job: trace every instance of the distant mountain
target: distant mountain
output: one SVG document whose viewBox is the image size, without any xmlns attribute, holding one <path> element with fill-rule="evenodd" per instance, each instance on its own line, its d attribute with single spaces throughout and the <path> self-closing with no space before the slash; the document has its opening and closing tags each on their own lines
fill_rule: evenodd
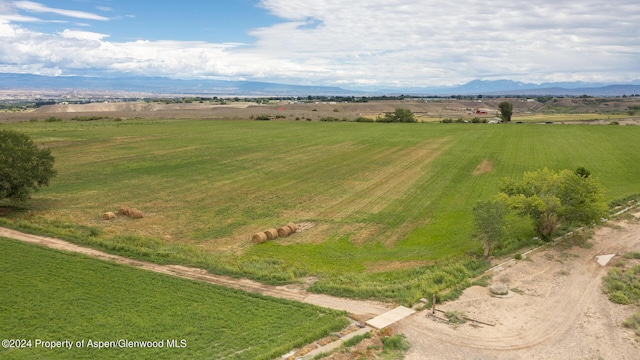
<svg viewBox="0 0 640 360">
<path fill-rule="evenodd" d="M 264 82 L 241 81 L 203 80 L 184 80 L 161 77 L 121 77 L 107 78 L 68 76 L 60 76 L 54 77 L 26 74 L 20 74 L 0 73 L 0 90 L 42 90 L 46 89 L 59 90 L 79 90 L 140 92 L 160 94 L 186 94 L 238 96 L 297 96 L 320 95 L 349 95 L 353 92 L 337 87 L 309 86 L 290 85 Z"/>
<path fill-rule="evenodd" d="M 462 85 L 449 87 L 415 88 L 411 89 L 405 93 L 416 95 L 420 94 L 425 95 L 519 95 L 524 96 L 528 95 L 533 96 L 551 95 L 558 96 L 578 96 L 582 95 L 597 96 L 618 96 L 636 94 L 640 94 L 640 80 L 635 80 L 628 84 L 607 84 L 601 83 L 567 82 L 547 83 L 537 84 L 517 82 L 509 80 L 496 80 L 492 81 L 482 80 L 475 80 Z"/>
<path fill-rule="evenodd" d="M 107 78 L 71 76 L 60 76 L 54 77 L 26 74 L 0 73 L 0 90 L 81 90 L 138 92 L 156 94 L 230 96 L 282 96 L 335 95 L 339 96 L 408 95 L 510 95 L 533 96 L 551 95 L 558 96 L 578 96 L 582 95 L 599 96 L 616 96 L 640 94 L 640 80 L 634 80 L 626 84 L 615 84 L 572 82 L 563 82 L 536 84 L 519 82 L 508 80 L 475 80 L 459 86 L 441 87 L 407 87 L 374 91 L 360 90 L 349 90 L 337 87 L 319 86 L 307 86 L 249 81 L 195 80 L 184 80 L 161 77 L 119 77 Z"/>
</svg>

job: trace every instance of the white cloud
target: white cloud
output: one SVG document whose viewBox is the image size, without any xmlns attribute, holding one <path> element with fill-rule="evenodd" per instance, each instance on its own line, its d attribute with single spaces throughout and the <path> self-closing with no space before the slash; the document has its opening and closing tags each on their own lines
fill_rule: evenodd
<svg viewBox="0 0 640 360">
<path fill-rule="evenodd" d="M 90 40 L 94 41 L 98 41 L 104 38 L 109 37 L 109 35 L 92 32 L 66 29 L 59 34 L 66 39 Z"/>
<path fill-rule="evenodd" d="M 59 33 L 47 34 L 28 30 L 14 23 L 24 21 L 7 0 L 0 0 L 0 10 L 7 9 L 6 15 L 0 15 L 0 66 L 10 67 L 71 74 L 90 69 L 95 72 L 118 72 L 189 78 L 206 77 L 349 86 L 425 86 L 461 83 L 477 78 L 490 79 L 504 78 L 532 82 L 578 80 L 587 81 L 628 81 L 640 78 L 640 3 L 636 0 L 613 0 L 606 2 L 591 0 L 540 0 L 533 2 L 498 0 L 487 2 L 460 0 L 455 2 L 394 0 L 370 0 L 365 3 L 340 0 L 262 0 L 261 6 L 282 19 L 282 23 L 250 31 L 257 40 L 252 44 L 221 44 L 202 42 L 153 41 L 120 42 L 108 41 L 108 34 L 66 29 Z M 92 20 L 107 20 L 95 14 L 49 8 L 31 1 L 15 1 L 20 9 L 35 12 L 52 12 L 64 16 Z"/>
<path fill-rule="evenodd" d="M 54 8 L 49 7 L 40 3 L 29 1 L 15 1 L 15 7 L 19 9 L 31 12 L 40 13 L 51 13 L 68 17 L 90 20 L 107 21 L 109 18 L 95 14 L 87 12 Z"/>
</svg>

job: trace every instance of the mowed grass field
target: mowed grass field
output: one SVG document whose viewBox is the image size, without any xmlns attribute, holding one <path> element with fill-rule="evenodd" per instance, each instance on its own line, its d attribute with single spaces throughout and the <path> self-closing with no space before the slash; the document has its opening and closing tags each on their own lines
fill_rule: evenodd
<svg viewBox="0 0 640 360">
<path fill-rule="evenodd" d="M 270 283 L 300 281 L 311 276 L 316 280 L 310 290 L 348 296 L 392 299 L 408 303 L 460 283 L 486 267 L 487 263 L 474 257 L 481 253 L 481 246 L 472 240 L 472 208 L 476 202 L 494 196 L 503 177 L 521 177 L 523 172 L 547 167 L 554 170 L 584 166 L 602 181 L 609 201 L 640 192 L 640 127 L 626 126 L 439 124 L 382 124 L 291 121 L 225 121 L 127 120 L 113 121 L 6 124 L 2 126 L 28 133 L 39 144 L 52 148 L 59 175 L 27 204 L 30 211 L 12 212 L 2 221 L 7 225 L 69 238 L 75 241 L 129 256 L 165 263 L 178 263 L 202 267 L 216 273 L 249 277 Z M 250 239 L 252 233 L 288 223 L 313 222 L 315 227 L 290 237 L 256 245 Z M 507 250 L 530 244 L 533 235 L 527 221 L 511 220 Z M 120 217 L 110 222 L 101 220 L 103 211 L 117 211 L 120 206 L 133 206 L 145 212 L 145 219 L 136 220 Z"/>
<path fill-rule="evenodd" d="M 0 324 L 0 338 L 5 339 L 25 339 L 24 348 L 0 347 L 0 359 L 72 358 L 77 359 L 195 359 L 271 359 L 342 328 L 350 322 L 342 313 L 296 302 L 271 298 L 193 281 L 186 280 L 98 260 L 76 254 L 71 254 L 0 238 L 0 274 L 0 310 L 2 317 Z M 88 343 L 119 341 L 156 342 L 155 348 L 110 347 L 101 349 Z M 38 341 L 73 341 L 72 349 L 46 349 Z M 83 348 L 76 345 L 77 341 L 84 341 Z"/>
</svg>

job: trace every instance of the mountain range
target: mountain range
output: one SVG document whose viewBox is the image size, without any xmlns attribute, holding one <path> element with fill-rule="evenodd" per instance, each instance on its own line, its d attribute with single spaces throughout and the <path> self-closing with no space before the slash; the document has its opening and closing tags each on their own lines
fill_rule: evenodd
<svg viewBox="0 0 640 360">
<path fill-rule="evenodd" d="M 413 87 L 373 90 L 354 90 L 337 87 L 293 85 L 264 82 L 211 80 L 185 80 L 162 77 L 114 77 L 108 78 L 73 76 L 58 76 L 54 77 L 29 74 L 0 73 L 0 90 L 74 90 L 139 92 L 155 94 L 228 96 L 292 96 L 325 95 L 348 96 L 407 95 L 425 96 L 432 95 L 442 96 L 451 95 L 505 95 L 540 96 L 544 95 L 567 96 L 616 96 L 640 94 L 640 79 L 623 84 L 572 82 L 562 82 L 535 84 L 504 80 L 475 80 L 462 85 L 443 87 Z"/>
</svg>

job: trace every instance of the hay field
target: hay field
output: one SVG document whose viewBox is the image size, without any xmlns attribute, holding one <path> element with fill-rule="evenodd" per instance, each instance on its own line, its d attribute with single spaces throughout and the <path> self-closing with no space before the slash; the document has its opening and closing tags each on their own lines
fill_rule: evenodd
<svg viewBox="0 0 640 360">
<path fill-rule="evenodd" d="M 130 359 L 134 358 L 175 359 L 271 359 L 344 327 L 350 322 L 342 313 L 301 303 L 257 295 L 204 283 L 182 279 L 103 261 L 76 254 L 65 253 L 0 237 L 0 252 L 12 255 L 0 257 L 0 265 L 3 275 L 0 285 L 0 307 L 3 311 L 0 332 L 4 339 L 20 339 L 31 340 L 30 345 L 22 348 L 0 347 L 0 357 L 4 359 L 65 358 L 84 359 Z M 93 342 L 107 342 L 125 340 L 132 342 L 155 342 L 155 348 L 113 347 L 100 349 L 89 345 L 89 339 Z M 44 341 L 73 341 L 73 348 L 49 349 L 37 345 L 37 339 Z M 84 347 L 77 347 L 76 342 L 84 340 Z"/>
<path fill-rule="evenodd" d="M 480 245 L 471 241 L 471 210 L 476 201 L 488 199 L 496 192 L 500 178 L 521 176 L 524 171 L 547 167 L 554 169 L 586 167 L 603 181 L 609 201 L 640 192 L 640 127 L 620 126 L 441 124 L 395 124 L 329 123 L 298 121 L 221 121 L 127 120 L 113 121 L 40 123 L 17 123 L 3 125 L 30 134 L 37 142 L 52 149 L 59 175 L 29 203 L 30 213 L 14 211 L 3 220 L 11 225 L 61 236 L 104 249 L 160 262 L 177 262 L 204 267 L 214 272 L 249 277 L 272 283 L 299 281 L 311 276 L 318 280 L 310 289 L 348 296 L 413 299 L 430 290 L 432 283 L 422 284 L 422 276 L 430 277 L 435 265 L 464 263 L 470 273 L 483 267 L 469 257 L 480 252 Z M 257 245 L 250 240 L 253 233 L 289 223 L 311 222 L 316 225 L 305 232 Z M 143 220 L 121 217 L 105 222 L 100 215 L 124 206 L 136 207 L 144 212 Z M 531 233 L 527 223 L 511 221 L 512 247 L 530 243 Z M 438 284 L 452 284 L 469 275 L 457 267 L 452 278 Z M 491 170 L 473 174 L 479 165 L 491 162 Z M 347 285 L 356 281 L 361 287 Z"/>
</svg>

